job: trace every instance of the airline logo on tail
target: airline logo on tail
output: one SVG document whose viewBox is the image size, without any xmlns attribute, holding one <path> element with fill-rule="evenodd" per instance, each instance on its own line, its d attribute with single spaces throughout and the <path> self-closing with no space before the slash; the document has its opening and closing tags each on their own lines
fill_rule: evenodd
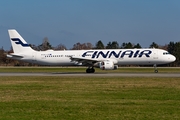
<svg viewBox="0 0 180 120">
<path fill-rule="evenodd" d="M 19 44 L 23 46 L 24 47 L 29 47 L 29 44 L 26 44 L 22 42 L 19 38 L 11 38 L 12 41 L 15 41 L 16 44 Z"/>
</svg>

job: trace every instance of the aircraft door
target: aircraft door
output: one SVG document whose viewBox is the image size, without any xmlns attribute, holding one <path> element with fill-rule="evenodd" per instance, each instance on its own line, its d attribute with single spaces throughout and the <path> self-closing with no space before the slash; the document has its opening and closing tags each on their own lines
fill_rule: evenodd
<svg viewBox="0 0 180 120">
<path fill-rule="evenodd" d="M 154 50 L 153 53 L 153 60 L 157 60 L 158 58 L 158 50 Z"/>
<path fill-rule="evenodd" d="M 45 55 L 46 56 L 45 54 L 41 54 L 41 59 L 46 59 Z"/>
<path fill-rule="evenodd" d="M 35 52 L 33 53 L 32 54 L 32 62 L 34 63 L 38 62 L 36 60 L 36 52 Z"/>
</svg>

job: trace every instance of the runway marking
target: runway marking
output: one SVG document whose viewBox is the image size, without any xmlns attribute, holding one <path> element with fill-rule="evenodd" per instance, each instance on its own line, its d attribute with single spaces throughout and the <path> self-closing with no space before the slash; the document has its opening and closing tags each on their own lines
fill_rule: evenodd
<svg viewBox="0 0 180 120">
<path fill-rule="evenodd" d="M 55 73 L 0 73 L 0 76 L 68 76 L 66 77 L 71 76 L 76 76 L 87 77 L 85 76 L 90 77 L 180 77 L 180 74 L 178 73 L 91 73 L 93 74 L 89 73 L 91 74 L 87 73 L 80 73 L 76 72 L 78 73 L 72 72 L 59 72 Z"/>
</svg>

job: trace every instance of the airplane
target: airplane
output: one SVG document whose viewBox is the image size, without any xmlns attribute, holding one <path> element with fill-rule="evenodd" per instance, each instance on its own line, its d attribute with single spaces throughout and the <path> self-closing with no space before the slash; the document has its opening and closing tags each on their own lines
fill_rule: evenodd
<svg viewBox="0 0 180 120">
<path fill-rule="evenodd" d="M 158 73 L 156 66 L 162 64 L 167 64 L 175 61 L 176 57 L 164 50 L 160 49 L 151 48 L 141 49 L 104 49 L 82 50 L 60 50 L 56 51 L 52 50 L 42 51 L 37 51 L 33 50 L 15 29 L 11 29 L 7 31 L 9 32 L 10 39 L 14 53 L 11 53 L 6 56 L 10 58 L 40 65 L 57 66 L 87 66 L 86 73 L 94 73 L 95 71 L 95 67 L 99 68 L 103 70 L 113 70 L 118 69 L 118 65 L 153 65 L 154 67 L 154 73 Z"/>
</svg>

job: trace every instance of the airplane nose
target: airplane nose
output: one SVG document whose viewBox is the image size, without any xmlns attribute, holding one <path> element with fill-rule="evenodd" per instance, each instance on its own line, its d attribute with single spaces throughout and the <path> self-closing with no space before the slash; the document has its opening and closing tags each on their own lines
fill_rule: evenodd
<svg viewBox="0 0 180 120">
<path fill-rule="evenodd" d="M 167 57 L 167 62 L 170 63 L 175 61 L 176 59 L 177 58 L 173 55 L 169 55 L 171 56 Z"/>
<path fill-rule="evenodd" d="M 176 57 L 172 55 L 171 59 L 173 63 L 176 59 Z"/>
<path fill-rule="evenodd" d="M 170 62 L 174 62 L 176 59 L 177 58 L 173 55 L 170 55 L 168 58 L 169 63 Z"/>
</svg>

